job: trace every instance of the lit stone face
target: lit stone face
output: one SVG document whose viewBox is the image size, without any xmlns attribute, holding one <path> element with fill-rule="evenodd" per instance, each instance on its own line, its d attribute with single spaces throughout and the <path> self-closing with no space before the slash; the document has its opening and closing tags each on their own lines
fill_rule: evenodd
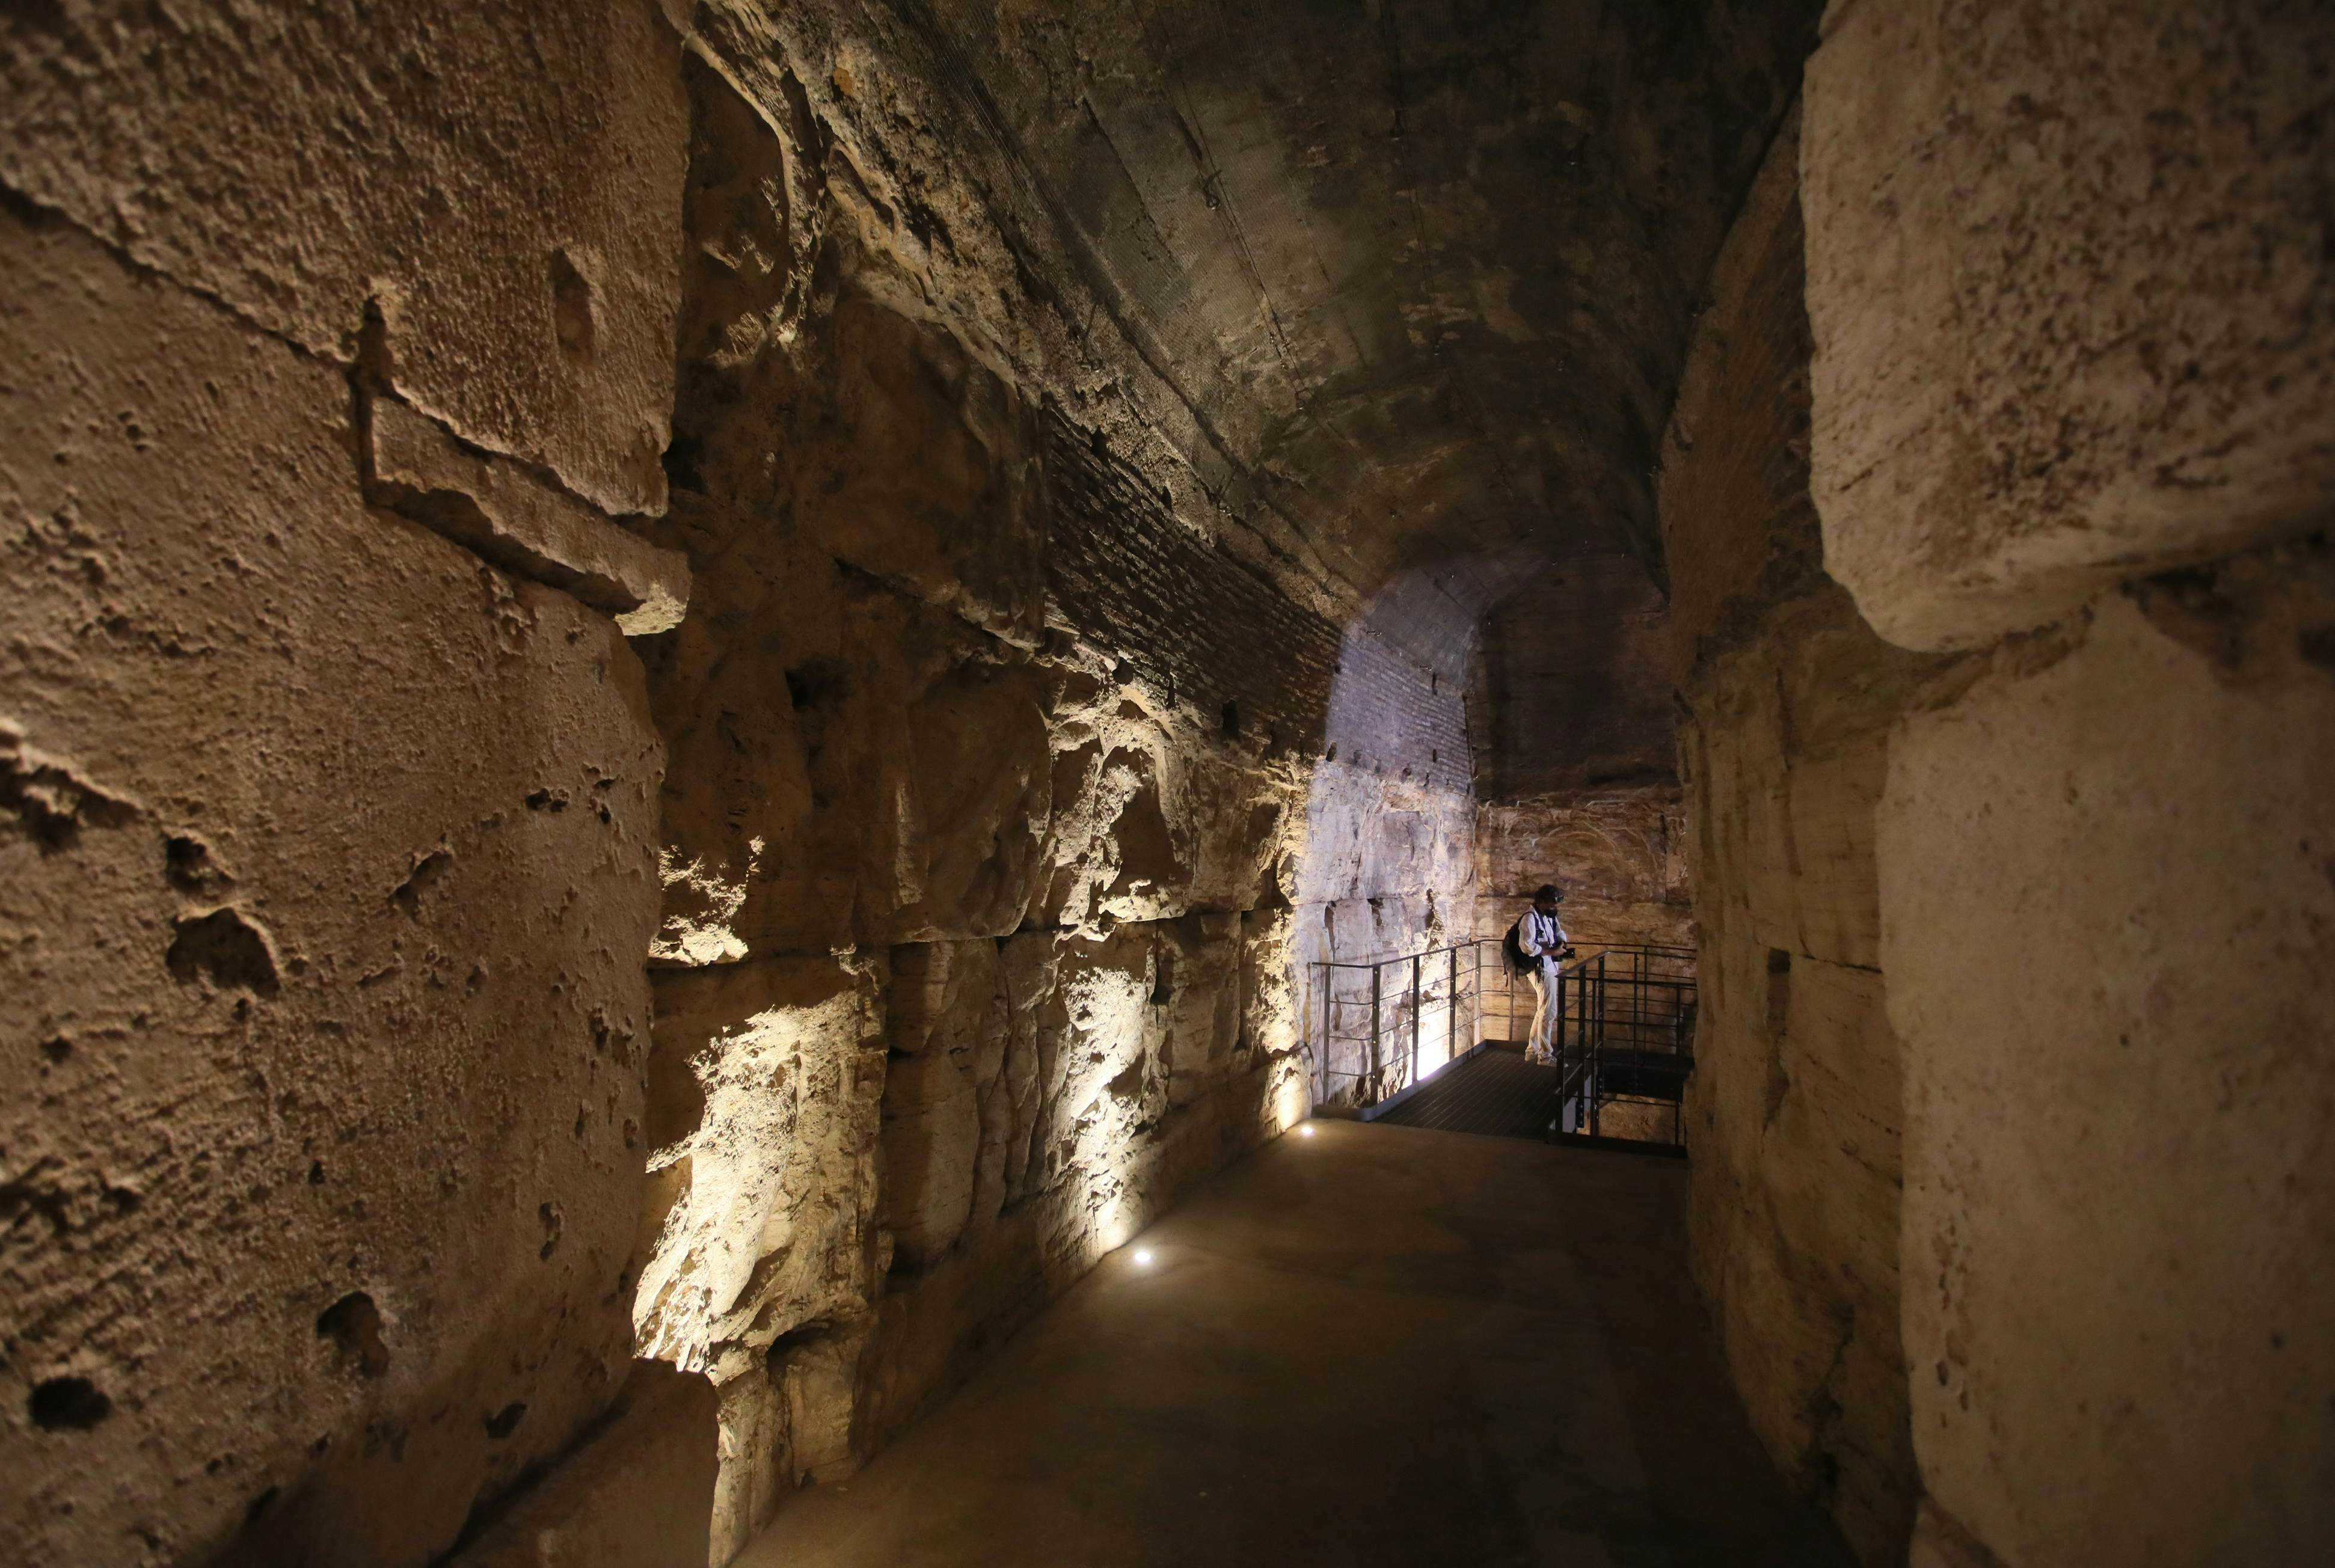
<svg viewBox="0 0 2335 1568">
<path fill-rule="evenodd" d="M 644 1231 L 652 1249 L 643 1263 L 633 1311 L 640 1351 L 694 1370 L 727 1370 L 811 1320 L 846 1314 L 861 1302 L 877 1176 L 873 1135 L 884 1079 L 878 974 L 863 965 L 800 957 L 657 974 L 656 1057 L 673 1065 L 651 1075 L 651 1123 L 672 1140 L 652 1149 L 652 1195 Z"/>
<path fill-rule="evenodd" d="M 687 118 L 677 38 L 646 0 L 597 0 L 545 14 L 435 2 L 392 15 L 339 0 L 327 5 L 199 8 L 167 21 L 71 11 L 57 26 L 14 28 L 0 63 L 0 128 L 9 183 L 134 258 L 315 356 L 346 359 L 370 311 L 379 315 L 389 374 L 400 393 L 468 441 L 546 468 L 585 500 L 611 515 L 661 511 L 667 489 L 660 460 L 671 429 L 679 224 Z"/>
<path fill-rule="evenodd" d="M 2278 1561 L 2321 1555 L 2330 1533 L 2324 1352 L 2326 1312 L 2324 972 L 2328 577 L 2323 524 L 2334 482 L 2323 202 L 2328 127 L 2315 110 L 2335 47 L 2325 7 L 2146 8 L 2098 5 L 1846 6 L 1809 67 L 1804 149 L 1816 478 L 1826 564 L 1880 634 L 1909 647 L 1972 650 L 1923 679 L 1859 782 L 1872 792 L 1872 915 L 1888 1025 L 1903 1053 L 1903 1335 L 1920 1498 L 1911 1562 Z M 1800 909 L 1841 908 L 1843 892 L 1799 876 Z"/>
<path fill-rule="evenodd" d="M 1907 1039 L 1906 1328 L 1917 1447 L 1930 1493 L 1954 1517 L 2017 1559 L 2088 1551 L 2271 1562 L 2308 1556 L 2330 1528 L 2326 1443 L 2298 1437 L 2321 1418 L 2334 1343 L 2324 1331 L 2335 1260 L 2301 1237 L 2335 1205 L 2323 1160 L 2329 996 L 2324 936 L 2335 924 L 2328 769 L 2335 764 L 2335 680 L 2304 652 L 2310 629 L 2335 623 L 2335 567 L 2311 549 L 2231 564 L 2204 586 L 2105 600 L 2047 661 L 2005 666 L 1950 710 L 1910 721 L 1894 743 L 1879 826 L 1884 911 L 1933 910 L 1939 937 L 1884 921 L 1891 1017 Z M 2128 1474 L 2151 1476 L 2150 1492 L 2104 1514 L 2095 1501 Z M 2167 1355 L 2213 1373 L 2177 1388 L 2148 1370 Z M 1992 1087 L 2014 1070 L 2033 1091 L 2001 1103 Z M 2045 1457 L 2066 1485 L 2038 1478 Z"/>
<path fill-rule="evenodd" d="M 18 1204 L 0 1267 L 0 1334 L 10 1345 L 0 1556 L 24 1563 L 115 1563 L 142 1532 L 185 1561 L 220 1551 L 313 1563 L 426 1563 L 454 1542 L 475 1500 L 567 1449 L 615 1398 L 631 1353 L 625 1309 L 641 1147 L 661 741 L 647 721 L 640 664 L 607 615 L 490 566 L 426 528 L 363 504 L 347 376 L 116 257 L 65 224 L 0 219 L 0 351 L 12 371 L 0 397 L 0 583 L 10 607 L 0 658 L 0 1027 L 24 1048 L 0 1077 L 0 1137 Z"/>
</svg>

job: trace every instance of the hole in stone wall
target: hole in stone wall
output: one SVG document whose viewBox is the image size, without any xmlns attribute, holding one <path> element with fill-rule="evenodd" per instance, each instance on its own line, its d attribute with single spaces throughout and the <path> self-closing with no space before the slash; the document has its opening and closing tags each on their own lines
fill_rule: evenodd
<svg viewBox="0 0 2335 1568">
<path fill-rule="evenodd" d="M 555 332 L 562 353 L 578 367 L 590 367 L 596 357 L 596 349 L 591 285 L 563 249 L 556 248 L 549 253 L 547 269 L 552 295 Z"/>
<path fill-rule="evenodd" d="M 526 1414 L 528 1407 L 524 1402 L 513 1402 L 493 1415 L 484 1418 L 485 1430 L 491 1440 L 500 1441 L 509 1437 L 516 1429 Z"/>
<path fill-rule="evenodd" d="M 165 956 L 170 973 L 182 984 L 193 984 L 199 974 L 222 989 L 246 988 L 262 996 L 275 996 L 280 986 L 272 952 L 262 932 L 232 908 L 222 908 L 203 915 L 176 921 L 174 938 Z"/>
<path fill-rule="evenodd" d="M 1241 733 L 1241 721 L 1237 702 L 1226 702 L 1222 707 L 1220 725 L 1222 735 L 1226 738 L 1235 738 Z"/>
<path fill-rule="evenodd" d="M 709 490 L 703 472 L 704 446 L 702 440 L 692 436 L 675 435 L 664 452 L 664 463 L 669 484 L 672 489 L 703 494 Z"/>
<path fill-rule="evenodd" d="M 344 1363 L 368 1378 L 378 1378 L 388 1370 L 392 1358 L 382 1334 L 383 1318 L 373 1300 L 364 1292 L 353 1292 L 320 1313 L 315 1324 L 318 1337 L 336 1342 Z M 319 1166 L 311 1180 L 322 1173 Z"/>
<path fill-rule="evenodd" d="M 644 1120 L 650 1148 L 664 1149 L 678 1143 L 694 1134 L 702 1123 L 706 1108 L 704 1089 L 690 1063 L 691 1050 L 678 1044 L 653 1043 L 647 1060 Z"/>
<path fill-rule="evenodd" d="M 255 1524 L 267 1510 L 279 1495 L 280 1488 L 271 1486 L 257 1495 L 247 1507 L 245 1517 L 246 1527 Z"/>
<path fill-rule="evenodd" d="M 112 1401 L 89 1379 L 76 1375 L 48 1379 L 34 1386 L 29 1399 L 29 1414 L 34 1425 L 44 1430 L 89 1430 L 102 1422 L 112 1411 Z"/>
<path fill-rule="evenodd" d="M 1768 980 L 1766 1013 L 1768 1032 L 1772 1036 L 1781 1036 L 1785 1031 L 1789 1012 L 1791 955 L 1787 950 L 1770 949 L 1768 956 L 1767 970 Z"/>
<path fill-rule="evenodd" d="M 1172 999 L 1174 982 L 1174 955 L 1172 951 L 1163 946 L 1158 949 L 1155 955 L 1155 975 L 1150 999 L 1152 1005 L 1164 1005 Z"/>
<path fill-rule="evenodd" d="M 451 852 L 442 848 L 431 851 L 416 860 L 409 876 L 391 895 L 391 903 L 406 915 L 418 916 L 421 894 L 443 873 L 452 858 Z"/>
<path fill-rule="evenodd" d="M 798 711 L 820 706 L 845 688 L 846 670 L 838 662 L 824 659 L 812 659 L 800 667 L 785 671 L 784 679 L 791 708 Z"/>
<path fill-rule="evenodd" d="M 192 835 L 171 835 L 165 841 L 165 878 L 174 886 L 190 894 L 211 891 L 218 884 L 233 880 L 213 861 L 207 845 Z"/>
<path fill-rule="evenodd" d="M 826 1319 L 813 1319 L 782 1333 L 770 1344 L 766 1354 L 766 1365 L 774 1374 L 781 1370 L 786 1360 L 791 1353 L 822 1340 L 832 1331 L 833 1325 Z"/>
</svg>

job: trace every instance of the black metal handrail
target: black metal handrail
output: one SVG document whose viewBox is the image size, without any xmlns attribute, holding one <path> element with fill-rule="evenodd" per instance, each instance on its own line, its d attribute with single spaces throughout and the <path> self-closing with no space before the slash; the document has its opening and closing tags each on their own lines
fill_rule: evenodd
<svg viewBox="0 0 2335 1568">
<path fill-rule="evenodd" d="M 1322 1032 L 1316 1068 L 1315 1103 L 1368 1105 L 1416 1083 L 1475 1046 L 1480 1036 L 1483 964 L 1480 942 L 1470 940 L 1387 959 L 1316 961 Z M 1341 992 L 1339 975 L 1368 976 Z M 1439 1011 L 1440 1030 L 1428 1023 Z"/>
<path fill-rule="evenodd" d="M 1555 1133 L 1609 1137 L 1604 1110 L 1615 1103 L 1669 1107 L 1671 1144 L 1684 1146 L 1683 1089 L 1693 1062 L 1692 1039 L 1697 1006 L 1691 951 L 1648 944 L 1607 948 L 1559 973 L 1552 1046 L 1561 1084 Z"/>
<path fill-rule="evenodd" d="M 1315 1103 L 1367 1108 L 1419 1084 L 1442 1067 L 1493 1042 L 1526 1040 L 1538 996 L 1507 965 L 1500 939 L 1478 938 L 1390 958 L 1315 961 L 1319 1034 L 1313 1077 Z M 1551 1054 L 1560 1075 L 1557 1131 L 1603 1133 L 1603 1108 L 1613 1101 L 1671 1105 L 1673 1141 L 1682 1141 L 1682 1119 L 1676 1108 L 1690 1069 L 1696 990 L 1694 949 L 1664 944 L 1575 943 L 1577 957 L 1559 967 L 1553 1009 Z"/>
</svg>

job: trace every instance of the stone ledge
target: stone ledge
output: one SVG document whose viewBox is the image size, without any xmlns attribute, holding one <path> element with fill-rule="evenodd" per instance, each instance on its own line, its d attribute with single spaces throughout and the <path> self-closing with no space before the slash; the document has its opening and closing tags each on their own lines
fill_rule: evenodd
<svg viewBox="0 0 2335 1568">
<path fill-rule="evenodd" d="M 641 541 L 588 507 L 509 463 L 478 454 L 460 444 L 441 426 L 401 403 L 376 398 L 370 404 L 365 443 L 367 499 L 431 528 L 505 569 L 567 592 L 585 604 L 612 615 L 626 636 L 669 631 L 683 619 L 692 579 L 685 556 Z"/>
</svg>

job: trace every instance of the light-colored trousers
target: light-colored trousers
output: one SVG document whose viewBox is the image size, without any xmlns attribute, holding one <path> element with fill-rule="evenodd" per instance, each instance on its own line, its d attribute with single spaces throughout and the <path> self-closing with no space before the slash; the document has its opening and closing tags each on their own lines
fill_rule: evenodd
<svg viewBox="0 0 2335 1568">
<path fill-rule="evenodd" d="M 1558 982 L 1559 962 L 1552 955 L 1541 955 L 1528 976 L 1536 993 L 1537 1002 L 1527 1043 L 1527 1059 L 1537 1060 L 1552 1056 L 1558 1019 Z"/>
</svg>

